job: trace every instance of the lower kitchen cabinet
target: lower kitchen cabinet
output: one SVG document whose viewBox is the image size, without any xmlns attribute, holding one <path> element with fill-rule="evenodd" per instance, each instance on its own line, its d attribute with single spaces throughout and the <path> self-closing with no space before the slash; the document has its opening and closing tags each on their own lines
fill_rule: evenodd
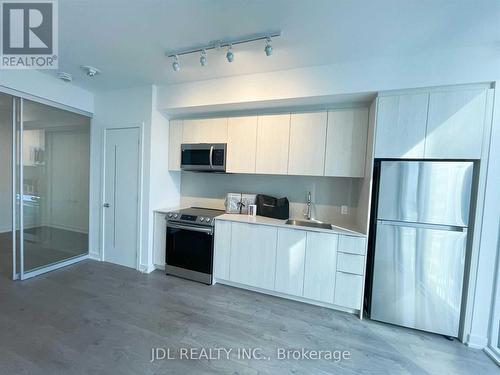
<svg viewBox="0 0 500 375">
<path fill-rule="evenodd" d="M 230 271 L 229 280 L 251 286 L 260 288 L 273 290 L 274 286 L 276 265 L 277 228 L 269 226 L 247 224 L 241 223 L 231 223 L 231 244 Z"/>
<path fill-rule="evenodd" d="M 166 245 L 166 214 L 159 212 L 154 212 L 154 223 L 153 246 L 153 252 L 154 262 L 155 266 L 159 268 L 164 269 L 165 265 Z"/>
<path fill-rule="evenodd" d="M 338 236 L 333 234 L 313 232 L 307 232 L 307 241 L 304 276 L 304 286 L 303 297 L 327 303 L 332 303 L 334 298 L 335 276 L 336 264 L 336 255 L 338 240 Z"/>
<path fill-rule="evenodd" d="M 276 291 L 297 296 L 302 296 L 303 292 L 304 275 L 304 271 L 307 231 L 278 228 L 278 235 L 276 261 L 276 266 L 275 289 Z"/>
<path fill-rule="evenodd" d="M 361 306 L 362 291 L 363 283 L 363 276 L 359 275 L 351 274 L 338 271 L 336 274 L 335 293 L 334 304 L 340 306 L 359 310 Z"/>
<path fill-rule="evenodd" d="M 214 263 L 213 270 L 215 278 L 225 279 L 229 279 L 230 264 L 231 244 L 231 222 L 225 221 L 216 221 L 215 226 L 214 251 Z"/>
<path fill-rule="evenodd" d="M 362 275 L 364 272 L 365 257 L 361 255 L 349 254 L 341 252 L 337 252 L 337 271 L 341 271 L 355 274 Z"/>
<path fill-rule="evenodd" d="M 237 283 L 243 287 L 253 287 L 286 297 L 312 303 L 325 304 L 335 307 L 356 310 L 361 309 L 366 238 L 298 229 L 285 228 L 262 224 L 255 224 L 216 220 L 215 229 L 214 276 L 216 281 L 224 283 L 224 281 Z"/>
</svg>

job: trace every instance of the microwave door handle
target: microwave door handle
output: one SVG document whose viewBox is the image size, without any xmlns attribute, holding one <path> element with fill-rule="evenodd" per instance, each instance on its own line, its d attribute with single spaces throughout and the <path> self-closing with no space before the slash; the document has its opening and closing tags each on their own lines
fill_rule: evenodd
<svg viewBox="0 0 500 375">
<path fill-rule="evenodd" d="M 214 147 L 213 144 L 210 148 L 209 159 L 210 169 L 213 169 L 213 153 Z"/>
</svg>

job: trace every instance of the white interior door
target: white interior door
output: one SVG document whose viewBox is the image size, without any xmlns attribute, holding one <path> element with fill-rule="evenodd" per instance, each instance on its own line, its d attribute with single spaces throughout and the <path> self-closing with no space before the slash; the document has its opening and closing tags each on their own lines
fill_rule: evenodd
<svg viewBox="0 0 500 375">
<path fill-rule="evenodd" d="M 121 129 L 107 129 L 105 139 L 104 201 L 104 226 L 103 230 L 104 240 L 104 260 L 110 262 L 137 269 L 139 208 L 139 175 L 140 155 L 139 151 L 140 139 L 140 128 L 123 128 Z"/>
</svg>

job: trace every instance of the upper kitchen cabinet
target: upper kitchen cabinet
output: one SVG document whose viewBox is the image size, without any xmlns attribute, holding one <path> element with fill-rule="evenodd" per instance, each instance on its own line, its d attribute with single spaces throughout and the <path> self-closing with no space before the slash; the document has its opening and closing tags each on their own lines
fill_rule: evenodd
<svg viewBox="0 0 500 375">
<path fill-rule="evenodd" d="M 424 151 L 429 93 L 416 93 L 410 94 L 387 96 L 382 96 L 378 98 L 376 131 L 375 144 L 375 158 L 414 158 L 418 159 L 424 157 Z"/>
<path fill-rule="evenodd" d="M 290 133 L 290 113 L 283 115 L 274 115 L 258 116 L 257 138 L 256 157 L 256 173 L 265 174 L 288 174 L 288 168 L 289 145 Z"/>
<path fill-rule="evenodd" d="M 441 159 L 445 158 L 456 159 L 480 159 L 481 153 L 485 115 L 487 90 L 481 88 L 436 92 L 430 92 L 427 131 L 425 143 L 425 158 Z"/>
<path fill-rule="evenodd" d="M 319 176 L 324 175 L 327 119 L 327 112 L 316 112 L 312 113 L 291 114 L 288 171 L 288 175 L 312 175 Z"/>
<path fill-rule="evenodd" d="M 180 171 L 182 132 L 183 127 L 182 126 L 183 120 L 171 120 L 169 123 L 169 160 L 168 164 L 171 171 Z"/>
<path fill-rule="evenodd" d="M 214 118 L 210 119 L 183 120 L 182 143 L 227 143 L 228 127 L 227 118 Z"/>
<path fill-rule="evenodd" d="M 328 111 L 328 120 L 326 145 L 325 176 L 356 177 L 364 177 L 365 169 L 366 149 L 368 126 L 368 108 L 361 108 L 357 109 L 351 109 Z"/>
<path fill-rule="evenodd" d="M 256 165 L 257 130 L 257 116 L 252 116 L 248 117 L 237 117 L 228 119 L 227 144 L 227 172 L 234 173 L 255 173 Z"/>
</svg>

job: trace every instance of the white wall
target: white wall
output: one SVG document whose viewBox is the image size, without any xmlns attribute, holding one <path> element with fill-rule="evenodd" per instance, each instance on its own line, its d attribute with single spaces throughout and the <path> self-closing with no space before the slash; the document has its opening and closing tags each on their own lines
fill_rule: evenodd
<svg viewBox="0 0 500 375">
<path fill-rule="evenodd" d="M 17 91 L 68 106 L 85 112 L 94 113 L 94 95 L 90 92 L 67 82 L 64 82 L 47 73 L 43 73 L 35 70 L 0 70 L 0 91 L 2 91 L 2 87 Z"/>
<path fill-rule="evenodd" d="M 290 218 L 304 219 L 303 215 L 306 211 L 306 203 L 307 193 L 311 191 L 313 215 L 316 219 L 329 222 L 355 230 L 359 230 L 359 226 L 356 220 L 356 208 L 358 200 L 360 179 L 328 177 L 263 175 L 247 174 L 222 174 L 182 172 L 181 185 L 181 207 L 199 206 L 220 209 L 224 209 L 224 201 L 227 193 L 240 193 L 263 194 L 279 197 L 287 197 L 290 203 Z M 340 215 L 341 205 L 347 205 L 349 209 L 349 215 Z"/>
<path fill-rule="evenodd" d="M 154 224 L 153 222 L 154 218 L 153 211 L 157 209 L 163 209 L 173 207 L 178 207 L 180 204 L 180 172 L 171 172 L 168 170 L 169 140 L 169 120 L 157 108 L 157 87 L 153 86 L 152 100 L 151 105 L 152 114 L 151 121 L 151 148 L 150 181 L 149 204 L 148 220 L 149 222 L 148 241 L 149 247 L 152 248 L 153 244 Z M 153 251 L 149 251 L 147 263 L 148 265 L 148 271 L 151 271 L 154 264 L 153 255 Z"/>
<path fill-rule="evenodd" d="M 90 256 L 101 259 L 102 254 L 101 243 L 101 226 L 103 182 L 101 178 L 102 168 L 104 162 L 103 147 L 104 128 L 137 127 L 141 126 L 142 132 L 143 161 L 142 166 L 142 191 L 141 202 L 142 210 L 141 233 L 148 233 L 148 218 L 149 200 L 146 193 L 149 189 L 149 169 L 151 109 L 152 92 L 150 86 L 138 88 L 100 93 L 95 95 L 95 108 L 91 138 L 91 178 L 90 201 Z M 147 249 L 147 236 L 141 236 L 141 249 Z M 141 255 L 140 262 L 147 262 L 147 252 Z"/>
<path fill-rule="evenodd" d="M 272 72 L 229 77 L 160 87 L 159 96 L 159 105 L 166 113 L 212 111 L 248 108 L 252 105 L 256 108 L 263 107 L 271 101 L 280 101 L 286 106 L 288 100 L 314 98 L 318 101 L 330 96 L 432 86 L 494 81 L 500 76 L 500 49 L 487 46 L 445 50 L 408 57 L 398 57 L 358 61 Z"/>
<path fill-rule="evenodd" d="M 142 130 L 142 165 L 141 226 L 140 238 L 141 248 L 139 269 L 143 271 L 153 271 L 152 248 L 152 210 L 167 205 L 177 205 L 179 200 L 178 179 L 168 173 L 168 121 L 156 110 L 155 93 L 155 88 L 151 86 L 113 91 L 96 94 L 95 101 L 95 110 L 91 140 L 91 205 L 90 210 L 91 256 L 95 258 L 101 258 L 102 250 L 100 244 L 102 232 L 100 227 L 102 211 L 102 184 L 101 177 L 103 161 L 103 129 L 108 128 L 114 128 L 140 126 Z"/>
</svg>

